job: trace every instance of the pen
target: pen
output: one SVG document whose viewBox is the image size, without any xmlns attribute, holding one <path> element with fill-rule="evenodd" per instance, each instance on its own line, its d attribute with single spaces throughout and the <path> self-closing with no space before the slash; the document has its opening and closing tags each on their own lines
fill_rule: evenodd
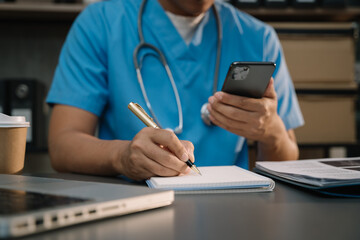
<svg viewBox="0 0 360 240">
<path fill-rule="evenodd" d="M 159 129 L 159 127 L 153 120 L 145 111 L 140 105 L 136 103 L 131 102 L 128 104 L 128 108 L 143 122 L 146 126 L 155 128 Z M 202 175 L 201 173 L 194 163 L 192 163 L 189 159 L 186 163 L 192 170 L 200 175 Z"/>
</svg>

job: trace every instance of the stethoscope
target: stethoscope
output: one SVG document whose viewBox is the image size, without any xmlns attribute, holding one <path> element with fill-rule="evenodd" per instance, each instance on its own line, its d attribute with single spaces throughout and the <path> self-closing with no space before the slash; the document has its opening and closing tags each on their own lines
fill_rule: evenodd
<svg viewBox="0 0 360 240">
<path fill-rule="evenodd" d="M 178 134 L 182 133 L 183 129 L 183 115 L 181 102 L 179 94 L 171 71 L 164 55 L 158 48 L 151 44 L 145 42 L 142 29 L 142 17 L 147 0 L 144 0 L 141 5 L 139 11 L 137 22 L 138 27 L 138 31 L 140 42 L 136 47 L 133 53 L 133 59 L 136 71 L 137 77 L 144 99 L 149 110 L 154 120 L 160 128 L 162 128 L 154 112 L 150 102 L 148 98 L 147 93 L 144 86 L 140 67 L 138 63 L 137 57 L 141 49 L 145 48 L 149 48 L 157 53 L 161 62 L 165 69 L 172 86 L 176 101 L 178 112 L 178 126 L 173 129 L 174 133 Z M 216 19 L 218 35 L 217 44 L 217 52 L 213 88 L 213 95 L 217 90 L 218 76 L 220 64 L 221 49 L 222 39 L 222 28 L 220 18 L 216 9 L 215 5 L 213 5 L 212 8 Z M 208 103 L 204 103 L 201 109 L 201 117 L 205 124 L 210 126 L 211 122 L 209 116 L 209 112 L 207 108 Z"/>
</svg>

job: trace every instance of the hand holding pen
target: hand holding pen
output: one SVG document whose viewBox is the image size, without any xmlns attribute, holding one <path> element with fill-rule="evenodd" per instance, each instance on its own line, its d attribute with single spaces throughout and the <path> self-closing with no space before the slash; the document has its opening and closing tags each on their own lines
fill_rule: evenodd
<svg viewBox="0 0 360 240">
<path fill-rule="evenodd" d="M 174 133 L 166 130 L 161 130 L 165 137 L 167 134 L 170 141 L 164 141 L 164 144 L 157 142 L 161 149 L 166 151 L 164 147 L 170 151 L 167 152 L 173 155 L 169 160 L 176 156 L 182 161 L 171 161 L 177 165 L 183 161 L 187 165 L 181 164 L 186 167 L 186 165 L 192 169 L 192 170 L 201 175 L 200 171 L 197 168 L 193 163 L 194 159 L 192 153 L 191 155 L 187 154 L 184 146 L 181 147 L 181 145 L 187 145 L 191 147 L 191 152 L 193 152 L 193 146 L 190 142 L 186 141 L 180 141 Z M 147 126 L 155 129 L 159 129 L 159 128 L 149 115 L 144 111 L 140 105 L 131 102 L 127 107 Z M 172 169 L 173 169 L 177 166 L 170 166 L 170 161 L 165 164 Z M 156 161 L 157 157 L 154 156 L 153 160 Z M 158 176 L 164 176 L 163 174 Z"/>
</svg>

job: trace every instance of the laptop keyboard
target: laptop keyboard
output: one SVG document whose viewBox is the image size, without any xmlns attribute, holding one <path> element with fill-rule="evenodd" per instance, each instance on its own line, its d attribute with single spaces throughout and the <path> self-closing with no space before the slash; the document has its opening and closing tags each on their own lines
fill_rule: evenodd
<svg viewBox="0 0 360 240">
<path fill-rule="evenodd" d="M 21 213 L 36 210 L 47 208 L 52 208 L 66 205 L 91 201 L 91 199 L 86 199 L 55 195 L 39 193 L 25 191 L 19 190 L 13 190 L 0 188 L 0 215 L 5 215 Z"/>
</svg>

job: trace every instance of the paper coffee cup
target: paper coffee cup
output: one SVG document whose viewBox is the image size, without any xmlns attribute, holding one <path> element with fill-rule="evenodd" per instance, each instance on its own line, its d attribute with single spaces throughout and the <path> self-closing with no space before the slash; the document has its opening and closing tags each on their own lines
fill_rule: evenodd
<svg viewBox="0 0 360 240">
<path fill-rule="evenodd" d="M 25 154 L 26 142 L 27 128 L 30 127 L 30 123 L 26 121 L 25 117 L 21 116 L 10 116 L 0 113 L 0 174 L 11 174 L 20 172 L 24 166 Z"/>
</svg>

